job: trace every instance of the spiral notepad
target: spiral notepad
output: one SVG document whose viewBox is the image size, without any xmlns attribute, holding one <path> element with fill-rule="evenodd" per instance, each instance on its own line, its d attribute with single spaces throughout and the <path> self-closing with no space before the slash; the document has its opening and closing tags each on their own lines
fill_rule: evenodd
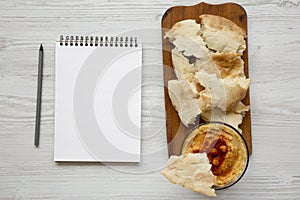
<svg viewBox="0 0 300 200">
<path fill-rule="evenodd" d="M 135 37 L 82 36 L 60 36 L 56 43 L 56 87 L 55 110 L 55 137 L 54 160 L 59 161 L 115 162 L 140 162 L 140 137 L 141 133 L 140 129 L 141 115 L 141 77 L 142 55 L 142 46 Z"/>
</svg>

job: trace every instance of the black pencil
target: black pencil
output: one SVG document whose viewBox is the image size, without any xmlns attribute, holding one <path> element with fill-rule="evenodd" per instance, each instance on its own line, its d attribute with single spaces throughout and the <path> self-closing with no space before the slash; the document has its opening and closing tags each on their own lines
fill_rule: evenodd
<svg viewBox="0 0 300 200">
<path fill-rule="evenodd" d="M 35 135 L 34 144 L 37 148 L 39 146 L 40 130 L 40 123 L 41 107 L 41 103 L 42 87 L 42 83 L 43 65 L 43 58 L 44 54 L 43 51 L 43 47 L 41 43 L 39 51 L 38 71 L 38 75 L 37 90 L 37 95 L 36 112 L 35 130 Z"/>
</svg>

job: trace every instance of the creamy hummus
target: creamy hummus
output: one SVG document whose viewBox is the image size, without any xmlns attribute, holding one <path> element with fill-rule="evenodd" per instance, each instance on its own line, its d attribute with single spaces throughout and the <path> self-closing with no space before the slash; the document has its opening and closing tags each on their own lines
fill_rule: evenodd
<svg viewBox="0 0 300 200">
<path fill-rule="evenodd" d="M 183 144 L 182 149 L 182 154 L 193 153 L 201 153 L 206 152 L 210 163 L 212 164 L 211 170 L 214 175 L 217 176 L 215 186 L 222 187 L 227 185 L 233 182 L 238 179 L 243 172 L 245 168 L 247 161 L 248 154 L 245 143 L 239 134 L 234 130 L 228 126 L 222 124 L 214 123 L 209 123 L 198 127 L 188 135 Z"/>
</svg>

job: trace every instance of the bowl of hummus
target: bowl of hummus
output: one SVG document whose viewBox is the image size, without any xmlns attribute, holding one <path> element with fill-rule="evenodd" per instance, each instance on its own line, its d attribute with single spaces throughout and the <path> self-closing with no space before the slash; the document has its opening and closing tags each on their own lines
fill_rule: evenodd
<svg viewBox="0 0 300 200">
<path fill-rule="evenodd" d="M 207 153 L 207 156 L 211 165 L 211 169 L 212 173 L 216 176 L 216 180 L 214 186 L 215 189 L 222 189 L 227 188 L 235 184 L 241 179 L 245 172 L 247 168 L 249 160 L 249 154 L 248 150 L 247 145 L 243 137 L 236 129 L 229 125 L 221 122 L 207 122 L 197 126 L 189 132 L 184 141 L 181 150 L 181 154 L 196 153 Z"/>
</svg>

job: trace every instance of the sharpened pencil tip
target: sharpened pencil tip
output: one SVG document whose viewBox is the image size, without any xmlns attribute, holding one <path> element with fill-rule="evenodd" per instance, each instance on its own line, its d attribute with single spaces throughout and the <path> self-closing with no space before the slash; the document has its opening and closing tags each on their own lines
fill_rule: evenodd
<svg viewBox="0 0 300 200">
<path fill-rule="evenodd" d="M 38 50 L 43 51 L 43 47 L 41 43 L 40 45 L 40 49 Z"/>
</svg>

